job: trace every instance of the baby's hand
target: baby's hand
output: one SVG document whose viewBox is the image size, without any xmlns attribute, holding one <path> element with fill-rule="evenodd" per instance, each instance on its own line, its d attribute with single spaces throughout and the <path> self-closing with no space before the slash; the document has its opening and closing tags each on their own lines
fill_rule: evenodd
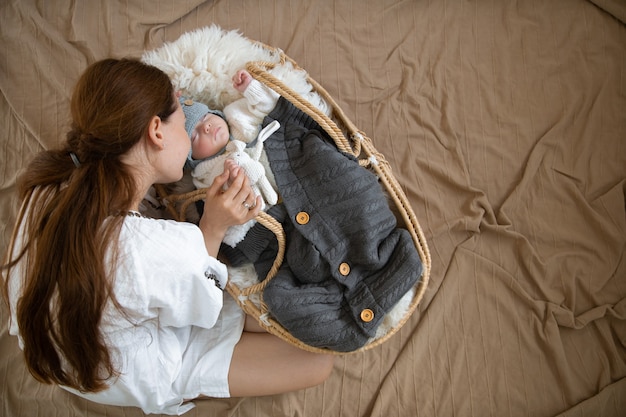
<svg viewBox="0 0 626 417">
<path fill-rule="evenodd" d="M 242 94 L 246 90 L 252 79 L 251 75 L 245 70 L 239 70 L 233 77 L 233 87 Z"/>
<path fill-rule="evenodd" d="M 237 175 L 238 172 L 241 168 L 238 163 L 234 160 L 229 158 L 224 163 L 224 172 L 228 172 L 228 179 L 226 183 L 223 187 L 224 190 L 228 189 L 228 188 L 231 184 Z"/>
<path fill-rule="evenodd" d="M 236 175 L 236 171 L 239 167 L 238 163 L 232 159 L 227 159 L 224 164 L 224 170 L 229 172 L 229 183 L 233 180 Z"/>
</svg>

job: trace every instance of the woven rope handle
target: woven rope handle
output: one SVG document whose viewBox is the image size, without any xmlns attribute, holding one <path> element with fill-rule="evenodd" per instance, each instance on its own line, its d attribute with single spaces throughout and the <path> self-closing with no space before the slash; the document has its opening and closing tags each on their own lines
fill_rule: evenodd
<svg viewBox="0 0 626 417">
<path fill-rule="evenodd" d="M 352 143 L 347 140 L 343 132 L 336 123 L 319 109 L 282 82 L 268 71 L 268 63 L 264 62 L 249 62 L 246 67 L 249 73 L 256 79 L 272 89 L 288 100 L 295 106 L 313 118 L 329 135 L 335 143 L 338 149 L 345 153 L 351 154 L 358 157 L 360 153 L 359 141 Z M 326 94 L 319 92 L 322 97 L 326 99 L 333 108 L 337 107 L 335 102 Z M 315 86 L 316 82 L 309 77 L 306 79 Z"/>
<path fill-rule="evenodd" d="M 263 291 L 271 279 L 273 279 L 282 264 L 284 257 L 286 242 L 284 231 L 281 224 L 278 221 L 268 214 L 264 212 L 260 212 L 256 217 L 255 220 L 274 233 L 278 242 L 278 251 L 271 268 L 266 277 L 263 281 L 241 290 L 241 294 L 247 296 L 255 293 L 259 293 Z"/>
</svg>

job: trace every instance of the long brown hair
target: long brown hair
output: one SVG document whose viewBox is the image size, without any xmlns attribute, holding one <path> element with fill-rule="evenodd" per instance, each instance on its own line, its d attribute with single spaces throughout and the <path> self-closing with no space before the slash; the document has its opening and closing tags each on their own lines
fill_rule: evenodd
<svg viewBox="0 0 626 417">
<path fill-rule="evenodd" d="M 123 218 L 111 215 L 130 209 L 138 187 L 128 167 L 119 158 L 140 141 L 146 132 L 150 120 L 157 115 L 165 122 L 177 106 L 171 81 L 161 70 L 132 59 L 106 59 L 90 65 L 76 84 L 71 101 L 72 125 L 62 149 L 44 151 L 35 157 L 20 180 L 19 197 L 23 201 L 16 227 L 24 230 L 24 240 L 20 248 L 15 247 L 15 233 L 10 246 L 7 264 L 2 267 L 8 271 L 3 293 L 8 301 L 11 270 L 22 260 L 24 275 L 13 279 L 24 279 L 23 291 L 17 305 L 17 321 L 24 344 L 24 354 L 29 370 L 37 380 L 47 383 L 57 383 L 92 393 L 106 388 L 105 380 L 117 374 L 99 326 L 105 305 L 110 301 L 117 305 L 112 289 L 112 272 L 117 258 L 116 245 Z"/>
</svg>

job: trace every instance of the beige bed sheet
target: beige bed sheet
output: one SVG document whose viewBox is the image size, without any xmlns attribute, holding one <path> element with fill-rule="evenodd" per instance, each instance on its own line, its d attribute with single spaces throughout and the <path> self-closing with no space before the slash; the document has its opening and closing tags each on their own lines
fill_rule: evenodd
<svg viewBox="0 0 626 417">
<path fill-rule="evenodd" d="M 5 251 L 16 210 L 15 177 L 37 151 L 58 145 L 66 131 L 70 89 L 87 64 L 105 57 L 138 56 L 178 37 L 180 33 L 214 23 L 284 50 L 326 88 L 353 122 L 374 139 L 375 146 L 385 154 L 410 200 L 428 240 L 433 262 L 429 287 L 414 316 L 392 339 L 371 351 L 339 357 L 332 376 L 324 385 L 295 393 L 259 398 L 203 400 L 186 416 L 555 416 L 621 416 L 626 408 L 626 208 L 626 8 L 621 0 L 426 1 L 320 0 L 138 1 L 0 0 L 0 250 Z M 15 338 L 7 334 L 5 307 L 0 315 L 0 416 L 141 416 L 140 409 L 100 406 L 34 380 L 26 370 Z"/>
</svg>

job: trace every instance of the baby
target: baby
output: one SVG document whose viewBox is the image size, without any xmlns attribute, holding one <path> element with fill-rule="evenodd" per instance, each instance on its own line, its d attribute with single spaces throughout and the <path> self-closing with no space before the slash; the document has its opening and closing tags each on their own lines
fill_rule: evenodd
<svg viewBox="0 0 626 417">
<path fill-rule="evenodd" d="M 240 70 L 233 78 L 233 85 L 244 97 L 228 105 L 223 112 L 211 109 L 207 105 L 180 96 L 181 105 L 186 117 L 185 127 L 191 141 L 191 148 L 186 166 L 191 169 L 192 180 L 196 188 L 205 188 L 210 186 L 216 176 L 221 174 L 225 166 L 230 170 L 238 166 L 244 170 L 256 195 L 262 195 L 263 210 L 277 202 L 278 196 L 268 176 L 273 180 L 268 162 L 263 163 L 263 142 L 281 126 L 276 120 L 260 132 L 261 120 L 275 105 L 278 95 L 252 78 L 246 70 Z M 233 247 L 242 240 L 249 228 L 255 224 L 252 220 L 245 224 L 230 229 L 223 242 Z M 228 123 L 226 114 L 230 115 Z"/>
</svg>

